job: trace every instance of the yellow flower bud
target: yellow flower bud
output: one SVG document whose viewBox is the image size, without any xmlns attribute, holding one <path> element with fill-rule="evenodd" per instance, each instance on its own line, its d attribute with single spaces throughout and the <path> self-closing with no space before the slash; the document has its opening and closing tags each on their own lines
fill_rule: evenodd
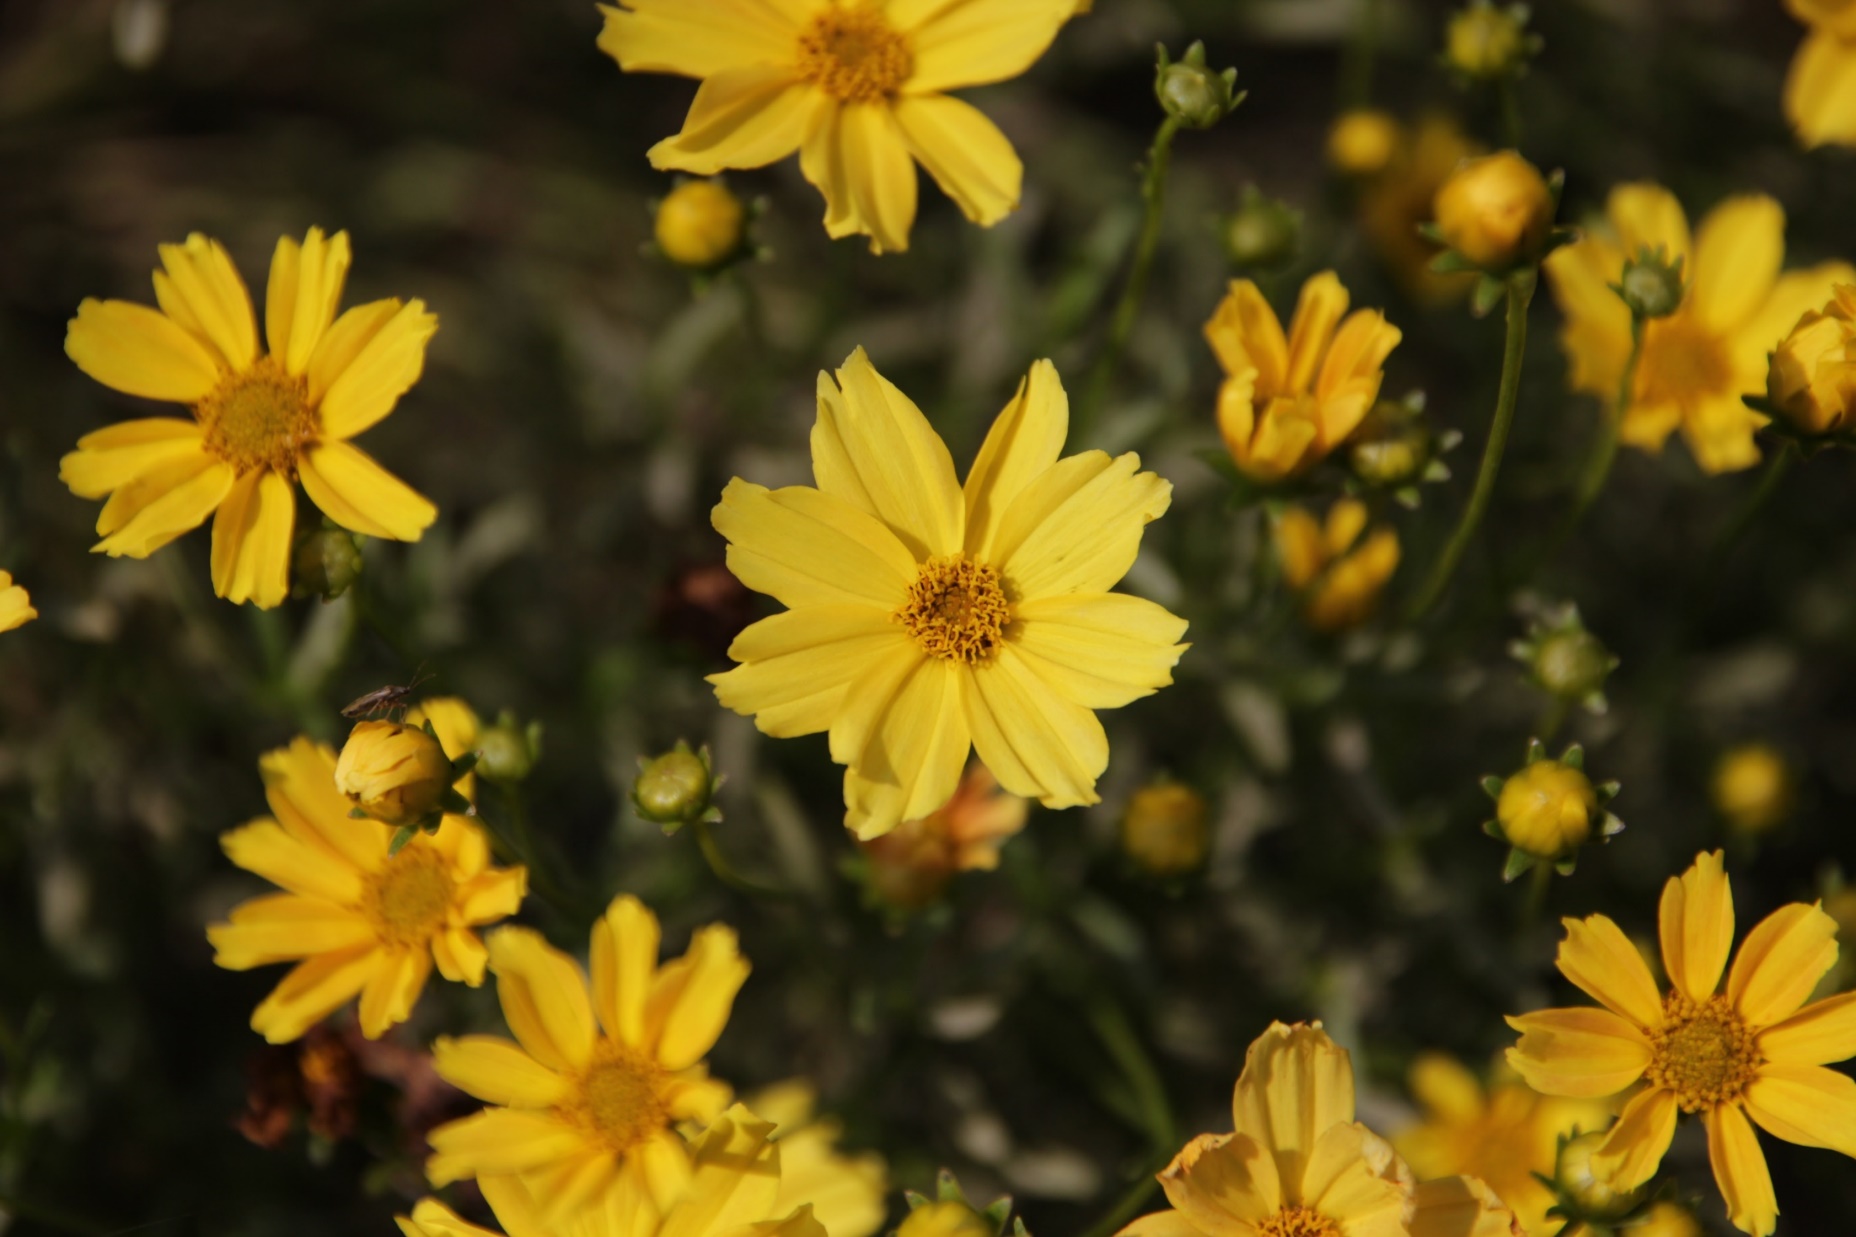
<svg viewBox="0 0 1856 1237">
<path fill-rule="evenodd" d="M 1540 171 L 1514 151 L 1504 151 L 1463 162 L 1437 192 L 1434 204 L 1435 221 L 1444 243 L 1466 260 L 1485 271 L 1500 273 L 1533 258 L 1545 243 L 1551 229 L 1554 210 L 1553 196 Z"/>
<path fill-rule="evenodd" d="M 1137 791 L 1131 798 L 1121 820 L 1121 841 L 1124 852 L 1143 869 L 1156 876 L 1174 876 L 1194 870 L 1203 864 L 1209 846 L 1208 806 L 1204 798 L 1188 786 L 1170 782 L 1156 782 Z"/>
<path fill-rule="evenodd" d="M 368 816 L 393 826 L 418 827 L 438 816 L 457 776 L 439 741 L 421 727 L 390 721 L 361 721 L 354 727 L 340 754 L 335 771 L 336 787 L 355 807 Z"/>
<path fill-rule="evenodd" d="M 1702 1229 L 1692 1215 L 1676 1202 L 1656 1202 L 1649 1210 L 1642 1222 L 1628 1230 L 1629 1237 L 1703 1237 Z"/>
<path fill-rule="evenodd" d="M 1723 754 L 1716 766 L 1711 784 L 1711 796 L 1715 807 L 1735 829 L 1747 833 L 1764 832 L 1781 822 L 1788 815 L 1792 801 L 1792 774 L 1784 758 L 1772 747 L 1763 743 L 1748 743 L 1736 747 Z"/>
<path fill-rule="evenodd" d="M 1814 28 L 1822 29 L 1843 40 L 1856 39 L 1856 0 L 1786 0 L 1786 6 L 1798 20 Z"/>
<path fill-rule="evenodd" d="M 1524 25 L 1525 12 L 1498 8 L 1482 0 L 1454 14 L 1447 25 L 1445 56 L 1450 67 L 1464 76 L 1477 79 L 1494 79 L 1511 73 L 1524 62 L 1528 49 Z"/>
<path fill-rule="evenodd" d="M 1518 850 L 1544 860 L 1557 860 L 1572 853 L 1590 837 L 1595 820 L 1601 815 L 1597 792 L 1584 772 L 1560 761 L 1540 760 L 1530 763 L 1504 783 L 1497 802 L 1496 815 L 1506 840 Z"/>
<path fill-rule="evenodd" d="M 719 780 L 714 778 L 707 747 L 700 752 L 692 751 L 686 743 L 680 740 L 672 751 L 653 758 L 640 758 L 640 772 L 633 783 L 632 798 L 637 811 L 644 818 L 670 827 L 667 831 L 702 818 L 719 821 L 719 813 L 714 813 L 710 803 Z"/>
<path fill-rule="evenodd" d="M 1357 108 L 1342 114 L 1335 122 L 1328 136 L 1327 155 L 1331 167 L 1347 175 L 1365 177 L 1374 175 L 1386 169 L 1398 154 L 1403 137 L 1399 122 L 1385 112 L 1370 108 Z"/>
<path fill-rule="evenodd" d="M 1808 311 L 1773 352 L 1768 373 L 1768 399 L 1774 412 L 1797 431 L 1814 436 L 1847 431 L 1851 426 L 1852 408 L 1856 406 L 1856 285 L 1837 285 L 1832 301 L 1820 311 Z"/>
<path fill-rule="evenodd" d="M 1644 1193 L 1642 1189 L 1625 1192 L 1616 1191 L 1609 1179 L 1597 1175 L 1592 1164 L 1593 1156 L 1606 1139 L 1607 1131 L 1592 1131 L 1569 1140 L 1561 1147 L 1555 1173 L 1555 1183 L 1559 1191 L 1579 1212 L 1582 1217 L 1592 1220 L 1612 1219 L 1625 1216 L 1640 1204 Z"/>
<path fill-rule="evenodd" d="M 655 236 L 658 246 L 671 261 L 693 270 L 706 270 L 719 265 L 741 250 L 745 236 L 746 210 L 741 200 L 719 180 L 688 180 L 676 186 L 659 204 L 655 222 Z"/>
<path fill-rule="evenodd" d="M 949 1200 L 922 1204 L 909 1213 L 897 1231 L 897 1237 L 994 1237 L 994 1227 L 985 1217 L 968 1205 L 958 1201 Z"/>
</svg>

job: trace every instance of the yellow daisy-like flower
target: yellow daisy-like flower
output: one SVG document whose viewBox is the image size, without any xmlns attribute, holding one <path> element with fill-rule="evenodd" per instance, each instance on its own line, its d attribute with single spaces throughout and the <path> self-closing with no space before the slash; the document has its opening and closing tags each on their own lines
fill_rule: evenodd
<svg viewBox="0 0 1856 1237">
<path fill-rule="evenodd" d="M 1563 921 L 1568 933 L 1557 956 L 1560 972 L 1606 1008 L 1553 1009 L 1507 1019 L 1522 1037 L 1506 1056 L 1531 1086 L 1547 1094 L 1594 1098 L 1639 1085 L 1593 1160 L 1594 1170 L 1625 1191 L 1651 1180 L 1671 1142 L 1679 1111 L 1702 1115 L 1712 1166 L 1733 1224 L 1759 1237 L 1773 1233 L 1778 1208 L 1766 1163 L 1748 1118 L 1781 1139 L 1856 1156 L 1856 1079 L 1823 1067 L 1856 1056 L 1856 993 L 1804 1004 L 1817 981 L 1837 962 L 1836 923 L 1817 906 L 1795 903 L 1778 909 L 1750 931 L 1728 970 L 1735 921 L 1729 883 L 1719 851 L 1700 855 L 1684 876 L 1668 880 L 1660 905 L 1662 958 L 1673 985 L 1663 994 L 1640 955 L 1613 921 L 1602 915 Z"/>
<path fill-rule="evenodd" d="M 1122 1229 L 1119 1237 L 1507 1237 L 1516 1232 L 1513 1215 L 1481 1181 L 1463 1176 L 1418 1183 L 1390 1145 L 1355 1119 L 1354 1083 L 1349 1054 L 1333 1043 L 1318 1024 L 1274 1024 L 1250 1046 L 1233 1098 L 1234 1133 L 1195 1137 L 1157 1177 L 1173 1209 L 1144 1216 Z"/>
<path fill-rule="evenodd" d="M 384 418 L 421 374 L 426 346 L 438 323 L 421 301 L 378 300 L 335 315 L 351 258 L 348 237 L 311 228 L 301 245 L 286 236 L 276 244 L 267 292 L 263 352 L 249 292 L 222 245 L 196 233 L 180 245 L 160 246 L 164 269 L 153 274 L 158 310 L 124 301 L 86 299 L 69 325 L 65 351 L 86 374 L 129 395 L 191 405 L 193 419 L 161 417 L 129 421 L 85 435 L 61 463 L 61 479 L 81 498 L 108 498 L 97 521 L 100 553 L 143 558 L 213 516 L 212 578 L 218 596 L 271 608 L 286 598 L 295 514 L 295 480 L 326 515 L 357 534 L 416 541 L 436 517 L 436 508 L 348 441 Z"/>
<path fill-rule="evenodd" d="M 1431 1052 L 1418 1057 L 1409 1071 L 1410 1090 L 1424 1108 L 1425 1120 L 1392 1137 L 1393 1145 L 1419 1176 L 1427 1178 L 1466 1173 L 1484 1180 L 1512 1209 L 1530 1237 L 1553 1237 L 1565 1221 L 1545 1215 L 1557 1196 L 1533 1174 L 1553 1174 L 1561 1134 L 1600 1129 L 1608 1123 L 1612 1112 L 1602 1103 L 1542 1096 L 1511 1075 L 1485 1086 L 1469 1069 L 1452 1057 Z"/>
<path fill-rule="evenodd" d="M 640 1195 L 615 1192 L 556 1219 L 542 1208 L 530 1187 L 517 1176 L 481 1177 L 480 1188 L 508 1237 L 827 1237 L 847 1237 L 843 1231 L 824 1227 L 809 1205 L 786 1206 L 789 1148 L 774 1139 L 774 1126 L 737 1104 L 710 1124 L 691 1150 L 687 1184 L 664 1211 L 643 1202 Z M 469 1223 L 430 1197 L 396 1220 L 404 1237 L 498 1237 L 494 1231 Z"/>
<path fill-rule="evenodd" d="M 916 210 L 918 161 L 973 222 L 989 227 L 1018 206 L 1023 168 L 1009 141 L 983 113 L 943 92 L 1016 78 L 1036 62 L 1077 7 L 1074 0 L 636 0 L 606 8 L 599 46 L 627 71 L 672 73 L 703 80 L 681 132 L 651 148 L 653 166 L 704 175 L 763 166 L 799 152 L 802 173 L 826 198 L 825 226 L 830 236 L 868 235 L 874 252 L 906 250 Z"/>
<path fill-rule="evenodd" d="M 285 961 L 301 961 L 255 1010 L 250 1025 L 272 1043 L 292 1041 L 358 993 L 360 1028 L 371 1039 L 408 1017 L 435 964 L 445 978 L 475 986 L 482 982 L 487 953 L 472 928 L 513 915 L 526 892 L 526 869 L 490 867 L 487 842 L 479 826 L 463 816 L 446 816 L 435 834 L 417 836 L 389 858 L 393 829 L 379 822 L 350 819 L 348 802 L 334 789 L 335 755 L 328 747 L 302 738 L 261 758 L 260 766 L 272 815 L 221 836 L 222 847 L 234 863 L 271 881 L 287 891 L 247 901 L 206 931 L 218 965 L 238 971 Z M 446 703 L 442 712 L 448 717 L 464 706 Z"/>
<path fill-rule="evenodd" d="M 37 617 L 39 613 L 31 604 L 27 590 L 16 584 L 10 573 L 0 569 L 0 632 L 12 630 Z"/>
<path fill-rule="evenodd" d="M 1286 508 L 1272 529 L 1286 584 L 1302 596 L 1302 614 L 1310 628 L 1332 634 L 1357 626 L 1370 618 L 1388 581 L 1396 571 L 1401 553 L 1396 529 L 1381 526 L 1361 540 L 1368 527 L 1369 513 L 1365 504 L 1355 499 L 1339 499 L 1329 510 L 1324 525 L 1300 505 Z"/>
<path fill-rule="evenodd" d="M 591 988 L 580 965 L 527 928 L 502 928 L 488 939 L 502 1009 L 516 1042 L 490 1035 L 439 1039 L 434 1046 L 434 1066 L 448 1082 L 495 1106 L 432 1130 L 428 1178 L 437 1187 L 460 1179 L 518 1175 L 552 1221 L 585 1205 L 618 1207 L 623 1214 L 650 1215 L 669 1209 L 690 1182 L 691 1158 L 676 1123 L 711 1120 L 729 1102 L 730 1088 L 708 1076 L 703 1059 L 724 1028 L 736 994 L 749 972 L 731 928 L 714 924 L 697 932 L 685 956 L 659 967 L 659 921 L 634 897 L 616 897 L 591 933 Z"/>
<path fill-rule="evenodd" d="M 1851 0 L 1786 0 L 1787 9 L 1810 30 L 1795 56 L 1784 87 L 1784 112 L 1802 145 L 1809 149 L 1824 145 L 1856 146 L 1856 3 Z"/>
<path fill-rule="evenodd" d="M 1856 270 L 1841 261 L 1782 274 L 1784 213 L 1774 200 L 1759 194 L 1728 199 L 1706 216 L 1692 244 L 1683 208 L 1668 191 L 1650 183 L 1614 187 L 1607 204 L 1608 229 L 1587 230 L 1584 239 L 1553 252 L 1544 265 L 1565 321 L 1560 340 L 1570 362 L 1572 387 L 1615 402 L 1631 345 L 1630 311 L 1610 286 L 1620 281 L 1625 258 L 1661 246 L 1671 260 L 1682 257 L 1688 288 L 1677 313 L 1648 323 L 1621 434 L 1624 443 L 1658 452 L 1672 431 L 1680 428 L 1699 465 L 1710 474 L 1749 468 L 1760 459 L 1753 432 L 1768 419 L 1746 408 L 1741 397 L 1766 392 L 1768 354 L 1805 314 L 1830 299 L 1835 283 L 1856 281 Z"/>
<path fill-rule="evenodd" d="M 884 1158 L 871 1151 L 847 1156 L 836 1148 L 841 1129 L 835 1120 L 816 1117 L 817 1094 L 809 1081 L 794 1079 L 762 1089 L 747 1100 L 745 1105 L 758 1118 L 775 1123 L 774 1137 L 780 1153 L 780 1187 L 769 1214 L 786 1215 L 806 1204 L 831 1237 L 869 1237 L 882 1227 L 887 1214 L 888 1177 Z"/>
<path fill-rule="evenodd" d="M 846 825 L 866 840 L 935 811 L 952 798 L 972 749 L 1007 791 L 1059 808 L 1099 802 L 1094 785 L 1109 760 L 1107 737 L 1093 710 L 1123 706 L 1170 683 L 1186 623 L 1150 601 L 1109 591 L 1133 564 L 1145 526 L 1168 508 L 1171 484 L 1140 468 L 1138 455 L 1090 451 L 1058 460 L 1068 429 L 1068 402 L 1053 365 L 1040 360 L 994 423 L 962 488 L 947 448 L 915 405 L 876 371 L 860 348 L 836 374 L 819 376 L 819 414 L 810 438 L 816 487 L 766 488 L 735 478 L 712 517 L 729 543 L 727 565 L 747 587 L 773 596 L 790 609 L 746 628 L 728 650 L 742 666 L 710 678 L 721 702 L 778 738 L 829 731 L 832 758 L 845 766 Z"/>
<path fill-rule="evenodd" d="M 1333 271 L 1324 271 L 1304 283 L 1287 337 L 1277 316 L 1253 280 L 1236 280 L 1203 331 L 1227 375 L 1219 394 L 1217 415 L 1221 434 L 1235 464 L 1248 475 L 1269 483 L 1302 473 L 1324 459 L 1357 428 L 1378 397 L 1386 359 L 1402 337 L 1378 310 L 1358 310 L 1348 316 L 1349 294 Z"/>
</svg>

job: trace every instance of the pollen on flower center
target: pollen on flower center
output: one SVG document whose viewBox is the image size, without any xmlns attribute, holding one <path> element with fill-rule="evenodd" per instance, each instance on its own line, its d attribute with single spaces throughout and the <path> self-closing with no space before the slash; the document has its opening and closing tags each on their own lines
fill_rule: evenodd
<svg viewBox="0 0 1856 1237">
<path fill-rule="evenodd" d="M 603 1142 L 614 1155 L 622 1155 L 668 1125 L 670 1117 L 663 1098 L 663 1071 L 654 1061 L 638 1051 L 606 1039 L 598 1045 L 592 1061 L 580 1075 L 573 1097 L 565 1107 L 569 1117 Z"/>
<path fill-rule="evenodd" d="M 1296 1205 L 1284 1207 L 1260 1222 L 1256 1227 L 1257 1237 L 1341 1237 L 1341 1229 L 1333 1220 L 1306 1206 Z"/>
<path fill-rule="evenodd" d="M 1686 401 L 1702 395 L 1724 393 L 1731 391 L 1733 375 L 1723 339 L 1681 314 L 1673 318 L 1649 323 L 1637 372 L 1636 402 L 1647 407 Z"/>
<path fill-rule="evenodd" d="M 852 8 L 826 7 L 799 37 L 798 62 L 799 72 L 833 98 L 848 102 L 870 102 L 894 95 L 913 72 L 913 57 L 905 37 L 892 28 L 881 11 L 874 4 Z"/>
<path fill-rule="evenodd" d="M 363 909 L 381 941 L 400 946 L 424 946 L 446 921 L 456 888 L 444 855 L 431 846 L 406 846 L 374 875 L 364 896 Z"/>
<path fill-rule="evenodd" d="M 1651 1083 L 1674 1092 L 1681 1110 L 1693 1114 L 1738 1100 L 1755 1077 L 1760 1060 L 1753 1032 L 1723 994 L 1715 995 L 1698 1004 L 1676 991 L 1666 998 L 1663 1024 L 1649 1033 L 1653 1056 L 1645 1075 Z"/>
<path fill-rule="evenodd" d="M 997 570 L 957 554 L 931 558 L 922 564 L 917 580 L 910 586 L 905 603 L 891 617 L 902 624 L 929 655 L 976 664 L 990 661 L 998 651 L 1011 618 L 1010 607 Z"/>
<path fill-rule="evenodd" d="M 262 467 L 293 477 L 300 453 L 317 439 L 320 426 L 316 411 L 309 405 L 307 377 L 291 374 L 275 359 L 267 355 L 243 371 L 226 376 L 193 410 L 205 431 L 205 450 L 234 467 L 240 475 Z"/>
</svg>

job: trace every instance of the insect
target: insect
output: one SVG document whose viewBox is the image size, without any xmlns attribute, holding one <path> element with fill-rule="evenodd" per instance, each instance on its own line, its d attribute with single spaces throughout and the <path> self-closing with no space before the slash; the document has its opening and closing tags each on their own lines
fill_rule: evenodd
<svg viewBox="0 0 1856 1237">
<path fill-rule="evenodd" d="M 417 672 L 412 682 L 404 685 L 386 685 L 365 693 L 340 710 L 341 716 L 352 720 L 372 717 L 378 714 L 405 710 L 408 698 L 423 683 L 432 676 Z"/>
</svg>

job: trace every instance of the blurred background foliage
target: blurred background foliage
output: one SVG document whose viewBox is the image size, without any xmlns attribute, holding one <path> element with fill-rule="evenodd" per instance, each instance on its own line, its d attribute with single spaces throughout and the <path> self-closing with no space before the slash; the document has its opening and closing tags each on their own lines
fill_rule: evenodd
<svg viewBox="0 0 1856 1237">
<path fill-rule="evenodd" d="M 1388 1132 L 1412 1118 L 1403 1072 L 1418 1050 L 1446 1049 L 1479 1068 L 1512 1037 L 1499 1018 L 1566 995 L 1551 965 L 1559 915 L 1604 911 L 1648 935 L 1660 884 L 1706 846 L 1728 845 L 1742 928 L 1780 903 L 1827 894 L 1856 863 L 1856 512 L 1841 454 L 1796 468 L 1727 553 L 1713 552 L 1757 476 L 1703 477 L 1678 444 L 1657 458 L 1628 450 L 1577 537 L 1542 560 L 1599 414 L 1566 389 L 1550 298 L 1537 299 L 1521 408 L 1497 503 L 1447 605 L 1426 628 L 1307 636 L 1269 566 L 1267 516 L 1208 465 L 1218 370 L 1200 334 L 1229 274 L 1218 223 L 1249 185 L 1304 212 L 1300 256 L 1263 284 L 1285 312 L 1303 275 L 1328 267 L 1404 330 L 1384 393 L 1424 392 L 1435 421 L 1468 437 L 1416 514 L 1397 509 L 1407 593 L 1461 508 L 1493 401 L 1501 325 L 1411 294 L 1374 242 L 1424 218 L 1423 187 L 1381 200 L 1374 231 L 1321 154 L 1336 109 L 1362 99 L 1355 0 L 1098 0 L 1024 79 L 976 93 L 1027 162 L 1023 208 L 987 232 L 927 192 L 909 255 L 878 258 L 823 236 L 820 202 L 792 161 L 730 181 L 768 204 L 757 235 L 772 255 L 704 288 L 643 250 L 664 178 L 643 152 L 679 124 L 691 84 L 622 73 L 593 47 L 599 17 L 587 0 L 11 0 L 0 8 L 0 562 L 31 588 L 44 619 L 0 641 L 0 1200 L 14 1233 L 378 1234 L 418 1191 L 421 1129 L 469 1106 L 433 1080 L 418 1050 L 438 1030 L 500 1029 L 491 992 L 435 985 L 411 1024 L 355 1060 L 338 1030 L 316 1040 L 358 1106 L 304 1122 L 289 1118 L 294 1056 L 264 1049 L 245 1021 L 278 974 L 216 971 L 201 929 L 257 885 L 221 857 L 217 834 L 265 810 L 256 757 L 302 731 L 334 740 L 348 698 L 427 670 L 426 689 L 544 723 L 546 752 L 524 793 L 562 899 L 523 915 L 578 952 L 593 908 L 630 889 L 663 914 L 670 944 L 714 918 L 736 923 L 755 969 L 712 1064 L 742 1089 L 809 1074 L 857 1147 L 883 1151 L 898 1184 L 925 1188 L 938 1164 L 956 1167 L 976 1198 L 1010 1190 L 1036 1233 L 1085 1233 L 1190 1133 L 1223 1129 L 1243 1046 L 1272 1019 L 1319 1017 L 1357 1054 L 1367 1120 Z M 1140 213 L 1135 166 L 1155 126 L 1151 49 L 1201 38 L 1250 99 L 1216 130 L 1180 136 L 1151 292 L 1105 410 L 1072 444 L 1138 450 L 1177 490 L 1128 584 L 1192 620 L 1176 687 L 1106 717 L 1114 752 L 1098 809 L 1033 814 L 995 872 L 961 876 L 939 908 L 898 917 L 863 895 L 823 737 L 775 744 L 717 706 L 701 677 L 762 603 L 731 583 L 706 512 L 732 474 L 770 485 L 805 480 L 815 375 L 862 343 L 966 459 L 1031 360 L 1049 354 L 1076 396 L 1094 363 Z M 88 556 L 95 510 L 57 482 L 57 460 L 83 432 L 150 409 L 88 381 L 61 354 L 64 323 L 85 295 L 146 300 L 156 244 L 199 230 L 223 239 L 257 289 L 277 235 L 346 227 L 357 250 L 349 297 L 423 296 L 442 318 L 425 378 L 365 445 L 443 511 L 417 546 L 370 544 L 361 586 L 343 600 L 258 613 L 211 597 L 203 532 L 144 562 Z M 1781 77 L 1801 32 L 1775 4 L 1719 0 L 1565 0 L 1534 14 L 1546 50 L 1518 86 L 1527 155 L 1568 175 L 1563 217 L 1576 222 L 1619 180 L 1658 178 L 1697 216 L 1725 194 L 1760 189 L 1785 203 L 1790 264 L 1852 254 L 1856 166 L 1796 150 L 1778 114 Z M 1525 882 L 1504 886 L 1478 777 L 1513 772 L 1551 708 L 1507 652 L 1531 599 L 1571 599 L 1619 658 L 1608 713 L 1566 719 L 1629 828 L 1530 906 Z M 1494 99 L 1455 87 L 1436 64 L 1447 5 L 1383 0 L 1371 98 L 1408 121 L 1438 111 L 1486 146 L 1500 142 Z M 669 840 L 629 809 L 637 755 L 704 740 L 727 775 L 718 845 L 779 897 L 739 893 L 716 880 L 688 830 Z M 1211 856 L 1194 875 L 1156 880 L 1116 849 L 1128 796 L 1165 772 L 1210 802 Z M 1790 816 L 1757 836 L 1731 830 L 1707 792 L 1720 753 L 1749 738 L 1773 744 L 1799 780 Z M 1856 1210 L 1856 1182 L 1843 1159 L 1768 1141 L 1786 1231 L 1817 1233 Z M 1669 1163 L 1719 1226 L 1699 1131 L 1685 1128 Z"/>
</svg>

